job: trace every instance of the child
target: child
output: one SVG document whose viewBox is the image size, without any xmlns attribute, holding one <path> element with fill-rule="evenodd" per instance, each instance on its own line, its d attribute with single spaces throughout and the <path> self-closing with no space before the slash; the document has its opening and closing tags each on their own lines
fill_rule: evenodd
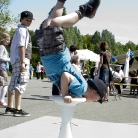
<svg viewBox="0 0 138 138">
<path fill-rule="evenodd" d="M 7 61 L 10 61 L 10 59 L 8 55 L 8 53 L 6 49 L 6 46 L 8 46 L 10 42 L 10 35 L 6 33 L 1 33 L 0 36 L 0 86 L 2 86 L 1 92 L 0 95 L 0 106 L 3 107 L 7 107 L 7 103 L 5 101 L 5 99 L 4 99 L 7 92 L 8 86 L 8 76 L 6 67 Z"/>
<path fill-rule="evenodd" d="M 132 86 L 130 87 L 130 95 L 135 95 L 135 89 L 137 89 L 137 91 L 138 91 L 138 87 L 135 86 Z M 138 76 L 137 74 L 137 70 L 135 69 L 132 72 L 132 73 L 129 73 L 131 77 L 137 77 Z M 137 84 L 137 78 L 131 78 L 131 84 Z M 137 92 L 138 93 L 138 92 Z"/>
<path fill-rule="evenodd" d="M 104 96 L 106 92 L 106 87 L 104 83 L 101 80 L 97 79 L 92 80 L 88 80 L 88 86 L 82 75 L 76 69 L 72 67 L 70 60 L 71 59 L 69 50 L 68 49 L 64 41 L 62 28 L 66 28 L 70 27 L 79 21 L 81 18 L 86 17 L 92 18 L 95 14 L 98 7 L 100 3 L 100 0 L 90 0 L 85 4 L 80 6 L 78 11 L 75 12 L 65 16 L 62 16 L 63 8 L 65 1 L 66 0 L 58 0 L 57 4 L 56 5 L 48 18 L 43 23 L 43 30 L 37 31 L 36 32 L 36 37 L 38 45 L 39 45 L 41 60 L 43 64 L 46 71 L 47 77 L 56 85 L 60 88 L 61 93 L 64 100 L 64 102 L 68 103 L 72 102 L 72 96 L 76 96 L 76 97 L 83 96 L 85 97 L 87 101 L 98 101 L 101 103 Z M 71 96 L 67 96 L 67 95 L 71 95 Z"/>
<path fill-rule="evenodd" d="M 11 43 L 10 54 L 10 59 L 12 66 L 12 74 L 10 82 L 8 89 L 8 106 L 5 111 L 5 115 L 10 114 L 19 117 L 26 117 L 31 115 L 21 109 L 21 104 L 22 94 L 25 92 L 26 88 L 29 78 L 29 70 L 30 62 L 32 51 L 32 45 L 31 38 L 28 31 L 27 26 L 28 28 L 31 24 L 33 19 L 33 14 L 29 11 L 24 11 L 21 13 L 20 20 L 21 24 L 18 25 L 18 27 L 15 32 Z M 14 97 L 15 95 L 15 108 L 13 108 Z M 15 93 L 14 91 L 15 89 Z"/>
</svg>

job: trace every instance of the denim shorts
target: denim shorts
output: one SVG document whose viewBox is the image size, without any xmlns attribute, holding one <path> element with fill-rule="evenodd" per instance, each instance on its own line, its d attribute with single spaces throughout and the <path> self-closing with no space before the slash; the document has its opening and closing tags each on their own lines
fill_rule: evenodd
<svg viewBox="0 0 138 138">
<path fill-rule="evenodd" d="M 109 84 L 109 69 L 105 69 L 101 68 L 100 70 L 100 74 L 99 79 L 101 79 L 105 84 Z"/>
<path fill-rule="evenodd" d="M 74 96 L 81 96 L 86 92 L 87 88 L 87 84 L 85 80 L 81 74 L 81 73 L 76 70 L 71 64 L 70 62 L 71 56 L 70 58 L 70 53 L 67 47 L 66 47 L 64 51 L 57 54 L 53 54 L 48 56 L 41 56 L 41 60 L 44 66 L 46 73 L 47 77 L 56 85 L 60 88 L 60 82 L 61 76 L 63 72 L 67 72 L 71 74 L 75 77 L 73 81 L 71 83 L 68 88 L 69 88 L 69 93 Z"/>
</svg>

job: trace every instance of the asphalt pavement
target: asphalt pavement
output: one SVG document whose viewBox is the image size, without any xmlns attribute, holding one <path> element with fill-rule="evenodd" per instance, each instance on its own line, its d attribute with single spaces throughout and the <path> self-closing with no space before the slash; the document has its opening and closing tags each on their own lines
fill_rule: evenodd
<svg viewBox="0 0 138 138">
<path fill-rule="evenodd" d="M 122 90 L 123 92 L 122 91 L 121 101 L 117 96 L 117 101 L 114 100 L 114 96 L 109 96 L 109 102 L 107 103 L 100 104 L 97 102 L 90 103 L 86 102 L 85 103 L 81 103 L 75 106 L 74 111 L 73 119 L 79 124 L 79 119 L 82 124 L 86 123 L 84 122 L 89 122 L 98 126 L 98 124 L 103 125 L 101 124 L 108 126 L 110 124 L 114 124 L 116 129 L 117 125 L 119 129 L 124 127 L 119 125 L 124 125 L 128 126 L 129 124 L 128 130 L 132 127 L 138 127 L 138 100 L 137 96 L 129 95 L 129 87 L 127 88 Z M 22 100 L 22 109 L 31 114 L 31 116 L 29 117 L 22 117 L 4 116 L 5 109 L 4 108 L 0 108 L 0 134 L 7 132 L 11 132 L 6 130 L 8 130 L 15 127 L 19 125 L 24 126 L 30 126 L 26 123 L 31 122 L 35 120 L 39 121 L 44 119 L 51 122 L 55 119 L 55 122 L 59 120 L 60 120 L 60 108 L 58 104 L 48 98 L 51 96 L 51 85 L 52 87 L 51 81 L 50 83 L 48 79 L 40 80 L 36 80 L 35 78 L 31 80 L 29 80 L 26 91 L 23 95 Z M 55 129 L 58 133 L 59 129 L 56 128 Z M 50 136 L 49 137 L 49 138 L 53 138 L 55 137 Z M 135 129 L 132 128 L 134 132 Z M 126 130 L 125 134 L 127 132 L 127 128 Z M 12 137 L 10 138 L 14 138 L 16 137 Z M 8 137 L 3 137 L 6 138 Z M 50 120 L 51 117 L 51 121 Z"/>
</svg>

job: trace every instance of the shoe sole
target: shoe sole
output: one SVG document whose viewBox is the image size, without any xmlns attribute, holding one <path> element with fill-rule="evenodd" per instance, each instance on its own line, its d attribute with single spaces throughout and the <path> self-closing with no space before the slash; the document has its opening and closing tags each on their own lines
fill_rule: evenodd
<svg viewBox="0 0 138 138">
<path fill-rule="evenodd" d="M 14 113 L 8 112 L 4 113 L 5 116 L 10 116 L 11 115 L 12 117 Z"/>
<path fill-rule="evenodd" d="M 13 115 L 13 116 L 18 117 L 29 117 L 30 115 L 31 114 L 26 115 L 14 114 Z"/>
</svg>

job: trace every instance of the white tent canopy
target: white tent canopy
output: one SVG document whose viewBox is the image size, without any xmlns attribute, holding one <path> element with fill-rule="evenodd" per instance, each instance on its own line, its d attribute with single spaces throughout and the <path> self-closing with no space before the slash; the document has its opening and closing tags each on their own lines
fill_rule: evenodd
<svg viewBox="0 0 138 138">
<path fill-rule="evenodd" d="M 99 62 L 100 60 L 100 55 L 97 54 L 92 51 L 91 51 L 87 49 L 83 49 L 81 50 L 77 50 L 79 58 L 81 59 L 79 60 L 89 60 L 95 62 Z"/>
</svg>

